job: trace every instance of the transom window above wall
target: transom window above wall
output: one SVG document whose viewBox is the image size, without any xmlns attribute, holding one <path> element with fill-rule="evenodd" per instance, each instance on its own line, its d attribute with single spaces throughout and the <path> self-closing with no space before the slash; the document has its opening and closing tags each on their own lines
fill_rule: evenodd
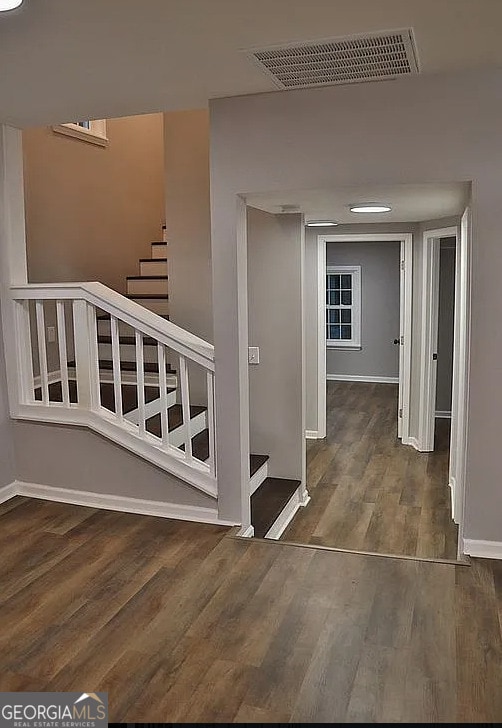
<svg viewBox="0 0 502 728">
<path fill-rule="evenodd" d="M 360 348 L 361 342 L 361 266 L 327 266 L 326 271 L 326 334 L 327 346 L 331 348 Z"/>
<path fill-rule="evenodd" d="M 57 125 L 52 127 L 53 131 L 57 133 L 72 137 L 79 140 L 101 146 L 108 146 L 108 139 L 106 133 L 106 120 L 85 120 Z"/>
</svg>

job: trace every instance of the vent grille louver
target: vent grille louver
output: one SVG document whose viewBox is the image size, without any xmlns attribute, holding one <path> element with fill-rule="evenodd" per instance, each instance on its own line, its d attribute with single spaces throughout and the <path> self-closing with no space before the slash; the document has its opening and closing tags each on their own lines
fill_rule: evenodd
<svg viewBox="0 0 502 728">
<path fill-rule="evenodd" d="M 352 37 L 250 50 L 245 53 L 256 64 L 282 89 L 303 88 L 314 86 L 354 83 L 366 81 L 390 79 L 405 75 L 416 74 L 419 70 L 411 28 L 406 30 L 383 32 L 371 35 Z"/>
</svg>

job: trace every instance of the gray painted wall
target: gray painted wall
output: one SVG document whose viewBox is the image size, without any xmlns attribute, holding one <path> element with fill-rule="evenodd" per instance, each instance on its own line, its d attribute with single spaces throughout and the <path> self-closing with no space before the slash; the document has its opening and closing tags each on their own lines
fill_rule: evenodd
<svg viewBox="0 0 502 728">
<path fill-rule="evenodd" d="M 447 239 L 441 241 L 440 258 L 439 305 L 438 330 L 438 348 L 436 402 L 436 411 L 451 412 L 452 379 L 453 365 L 454 308 L 455 298 L 455 239 L 453 238 L 453 243 Z"/>
<path fill-rule="evenodd" d="M 16 421 L 13 426 L 17 471 L 17 480 L 76 490 L 187 505 L 214 507 L 215 500 L 173 476 L 159 469 L 112 442 L 85 428 Z"/>
<path fill-rule="evenodd" d="M 12 483 L 16 478 L 14 466 L 12 431 L 11 421 L 9 415 L 9 409 L 5 371 L 2 329 L 0 316 L 0 487 Z"/>
<path fill-rule="evenodd" d="M 302 253 L 301 244 L 302 220 L 300 215 L 274 215 L 248 207 L 248 285 L 249 307 L 249 345 L 260 347 L 260 364 L 249 366 L 250 433 L 251 452 L 270 455 L 269 472 L 273 477 L 301 479 L 303 442 L 302 421 L 302 311 L 300 298 Z"/>
<path fill-rule="evenodd" d="M 343 375 L 376 376 L 395 378 L 399 377 L 399 347 L 393 344 L 393 340 L 399 336 L 400 314 L 400 242 L 340 243 L 327 243 L 326 250 L 326 265 L 361 265 L 361 350 L 346 350 L 327 347 L 327 375 Z"/>
<path fill-rule="evenodd" d="M 473 268 L 472 348 L 470 362 L 470 391 L 468 407 L 469 440 L 467 445 L 465 537 L 475 539 L 502 540 L 502 513 L 499 421 L 502 408 L 502 390 L 499 385 L 502 338 L 497 334 L 502 301 L 499 271 L 502 267 L 499 212 L 502 181 L 502 146 L 499 139 L 502 126 L 502 70 L 426 75 L 375 84 L 360 84 L 212 100 L 210 104 L 211 120 L 211 185 L 214 335 L 218 361 L 217 388 L 222 399 L 218 412 L 218 433 L 227 446 L 219 464 L 229 511 L 238 505 L 237 496 L 231 496 L 241 476 L 244 461 L 240 433 L 244 425 L 245 370 L 242 365 L 246 344 L 239 332 L 243 317 L 241 294 L 246 285 L 241 263 L 245 242 L 235 237 L 241 217 L 235 196 L 249 192 L 326 188 L 340 185 L 418 183 L 449 180 L 472 180 Z M 450 123 L 454 109 L 455 124 Z"/>
</svg>

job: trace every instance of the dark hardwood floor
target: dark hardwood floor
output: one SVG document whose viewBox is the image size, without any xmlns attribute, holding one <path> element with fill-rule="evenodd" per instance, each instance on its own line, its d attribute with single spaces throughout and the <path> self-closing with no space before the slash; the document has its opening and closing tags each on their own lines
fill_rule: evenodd
<svg viewBox="0 0 502 728">
<path fill-rule="evenodd" d="M 386 558 L 290 546 L 279 542 L 232 538 L 226 528 L 79 507 L 18 497 L 0 505 L 0 691 L 109 691 L 110 722 L 502 722 L 502 642 L 499 618 L 502 614 L 502 563 L 474 560 L 471 566 Z"/>
<path fill-rule="evenodd" d="M 445 559 L 457 559 L 457 528 L 451 519 L 448 479 L 449 439 L 449 420 L 436 420 L 436 450 L 432 453 L 420 453 L 410 446 L 403 446 L 397 438 L 397 385 L 341 382 L 328 382 L 327 397 L 328 411 L 326 440 L 307 441 L 307 485 L 311 498 L 310 505 L 299 511 L 282 536 L 281 540 L 360 551 Z"/>
</svg>

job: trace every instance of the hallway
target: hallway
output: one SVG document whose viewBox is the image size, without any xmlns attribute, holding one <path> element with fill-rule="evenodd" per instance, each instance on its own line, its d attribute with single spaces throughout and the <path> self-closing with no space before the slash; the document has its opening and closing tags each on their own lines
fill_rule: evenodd
<svg viewBox="0 0 502 728">
<path fill-rule="evenodd" d="M 312 499 L 307 508 L 301 509 L 280 538 L 285 541 L 319 545 L 350 550 L 441 559 L 457 559 L 457 528 L 451 519 L 448 479 L 449 439 L 449 420 L 436 420 L 436 452 L 420 453 L 409 446 L 403 446 L 396 437 L 397 385 L 341 382 L 327 382 L 327 437 L 323 440 L 307 441 L 307 486 Z"/>
</svg>

